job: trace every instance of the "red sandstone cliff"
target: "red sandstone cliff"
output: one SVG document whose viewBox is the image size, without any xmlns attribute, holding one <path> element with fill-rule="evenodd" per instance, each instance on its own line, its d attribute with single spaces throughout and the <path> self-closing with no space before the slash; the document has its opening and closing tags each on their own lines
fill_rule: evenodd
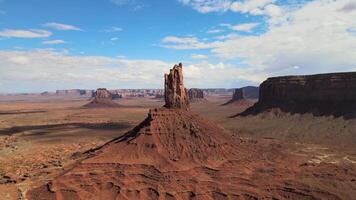
<svg viewBox="0 0 356 200">
<path fill-rule="evenodd" d="M 336 73 L 300 76 L 290 76 L 269 78 L 260 85 L 260 97 L 259 102 L 255 104 L 252 108 L 248 109 L 244 114 L 254 114 L 273 108 L 278 108 L 285 112 L 296 113 L 312 113 L 317 116 L 328 115 L 352 117 L 356 111 L 356 72 L 351 72 L 347 73 Z"/>
</svg>

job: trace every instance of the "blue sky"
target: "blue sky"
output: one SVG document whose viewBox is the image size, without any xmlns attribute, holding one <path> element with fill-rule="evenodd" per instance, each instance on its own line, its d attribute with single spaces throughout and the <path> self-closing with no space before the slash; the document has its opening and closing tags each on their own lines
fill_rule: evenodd
<svg viewBox="0 0 356 200">
<path fill-rule="evenodd" d="M 98 87 L 119 88 L 163 88 L 162 76 L 174 63 L 183 62 L 187 87 L 224 87 L 231 88 L 249 85 L 257 85 L 267 77 L 281 75 L 319 73 L 339 71 L 351 71 L 356 69 L 356 37 L 353 30 L 356 30 L 356 0 L 299 0 L 248 0 L 93 0 L 89 1 L 79 0 L 0 0 L 0 92 L 36 92 L 50 90 L 72 88 L 94 88 Z"/>
</svg>

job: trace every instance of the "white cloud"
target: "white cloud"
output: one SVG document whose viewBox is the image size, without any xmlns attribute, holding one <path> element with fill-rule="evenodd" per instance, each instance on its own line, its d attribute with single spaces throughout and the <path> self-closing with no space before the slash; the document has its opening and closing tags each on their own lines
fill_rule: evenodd
<svg viewBox="0 0 356 200">
<path fill-rule="evenodd" d="M 288 20 L 281 20 L 276 24 L 271 22 L 267 32 L 257 36 L 243 36 L 227 40 L 211 50 L 216 55 L 224 59 L 241 59 L 248 67 L 262 69 L 271 75 L 278 75 L 291 73 L 295 73 L 296 68 L 293 72 L 284 69 L 293 66 L 298 66 L 298 73 L 313 73 L 337 71 L 346 71 L 350 70 L 356 66 L 356 37 L 347 31 L 356 26 L 356 12 L 340 12 L 340 10 L 349 4 L 349 0 L 328 1 L 326 0 L 317 0 L 307 3 L 298 9 L 283 13 L 282 19 Z"/>
<path fill-rule="evenodd" d="M 204 42 L 200 41 L 195 37 L 181 37 L 170 36 L 163 38 L 161 42 L 164 44 L 160 46 L 162 47 L 172 49 L 182 50 L 189 49 L 208 49 L 218 45 L 220 43 L 218 42 Z"/>
<path fill-rule="evenodd" d="M 162 39 L 163 44 L 164 43 L 178 43 L 182 44 L 197 43 L 198 41 L 196 37 L 178 37 L 172 36 L 168 36 Z"/>
<path fill-rule="evenodd" d="M 121 5 L 128 4 L 134 2 L 134 0 L 110 0 L 111 2 L 117 5 Z"/>
<path fill-rule="evenodd" d="M 262 9 L 267 5 L 275 2 L 277 0 L 245 0 L 241 2 L 240 1 L 236 1 L 231 4 L 231 9 L 233 12 L 250 13 L 255 13 L 259 10 Z"/>
<path fill-rule="evenodd" d="M 37 91 L 54 90 L 64 88 L 96 88 L 100 87 L 115 88 L 163 88 L 163 74 L 168 72 L 174 63 L 169 63 L 157 60 L 132 60 L 120 57 L 114 58 L 99 56 L 73 56 L 69 55 L 65 52 L 60 52 L 50 49 L 36 49 L 38 50 L 18 51 L 0 51 L 0 88 L 0 92 Z M 205 62 L 190 64 L 184 64 L 184 68 L 185 82 L 188 87 L 234 87 L 234 83 L 240 80 L 259 80 L 255 72 L 244 69 L 240 69 L 235 66 L 222 63 L 213 64 Z"/>
<path fill-rule="evenodd" d="M 197 54 L 192 54 L 191 57 L 193 59 L 201 60 L 205 60 L 209 58 L 208 57 L 207 55 Z"/>
<path fill-rule="evenodd" d="M 104 32 L 109 33 L 116 32 L 120 32 L 124 30 L 120 27 L 113 26 L 108 28 L 104 30 L 102 31 Z"/>
<path fill-rule="evenodd" d="M 201 13 L 218 12 L 225 12 L 230 10 L 234 12 L 247 13 L 255 15 L 261 15 L 266 14 L 264 10 L 264 9 L 267 5 L 271 5 L 275 3 L 277 0 L 244 0 L 240 1 L 230 0 L 177 0 L 184 5 L 189 6 Z M 275 10 L 278 7 L 274 7 Z"/>
<path fill-rule="evenodd" d="M 239 31 L 250 32 L 256 27 L 260 24 L 258 23 L 243 23 L 245 24 L 241 24 L 234 26 L 233 26 L 230 28 L 236 31 Z"/>
<path fill-rule="evenodd" d="M 113 41 L 116 41 L 120 38 L 116 37 L 114 37 L 109 40 Z"/>
<path fill-rule="evenodd" d="M 11 38 L 45 38 L 50 36 L 53 34 L 50 32 L 45 30 L 33 29 L 28 30 L 10 29 L 5 29 L 1 31 L 0 32 L 0 37 Z"/>
<path fill-rule="evenodd" d="M 314 0 L 292 8 L 293 9 L 284 9 L 280 12 L 272 6 L 268 8 L 270 4 L 262 7 L 265 13 L 269 12 L 270 18 L 266 18 L 267 26 L 266 32 L 255 35 L 233 35 L 229 34 L 216 37 L 215 38 L 221 41 L 205 42 L 200 42 L 199 38 L 195 38 L 196 42 L 183 45 L 168 46 L 168 47 L 178 49 L 199 49 L 204 48 L 211 49 L 212 54 L 222 60 L 232 60 L 236 61 L 250 70 L 260 73 L 261 77 L 291 74 L 303 74 L 320 73 L 342 71 L 349 71 L 356 68 L 356 34 L 351 30 L 356 30 L 356 12 L 349 0 L 340 0 L 336 1 L 324 0 Z M 223 26 L 231 28 L 232 24 L 220 24 Z M 252 10 L 245 8 L 246 12 Z"/>
<path fill-rule="evenodd" d="M 184 5 L 190 6 L 192 7 L 199 12 L 203 13 L 216 12 L 221 12 L 226 11 L 230 9 L 231 1 L 232 0 L 177 0 Z"/>
<path fill-rule="evenodd" d="M 220 29 L 211 29 L 206 32 L 209 34 L 214 34 L 224 32 L 224 30 Z"/>
<path fill-rule="evenodd" d="M 42 44 L 50 45 L 57 44 L 62 44 L 67 43 L 65 41 L 61 40 L 45 40 L 47 41 L 43 41 Z"/>
<path fill-rule="evenodd" d="M 75 31 L 83 31 L 83 30 L 75 26 L 66 24 L 58 23 L 54 22 L 51 22 L 43 24 L 43 26 L 55 29 L 57 30 L 66 31 L 70 30 Z"/>
</svg>

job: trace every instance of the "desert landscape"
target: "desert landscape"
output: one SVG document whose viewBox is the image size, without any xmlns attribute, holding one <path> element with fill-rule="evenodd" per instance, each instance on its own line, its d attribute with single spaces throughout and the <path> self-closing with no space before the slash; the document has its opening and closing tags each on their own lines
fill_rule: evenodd
<svg viewBox="0 0 356 200">
<path fill-rule="evenodd" d="M 0 0 L 0 200 L 356 200 L 356 0 L 74 0 Z"/>
<path fill-rule="evenodd" d="M 183 86 L 182 65 L 176 65 L 166 77 L 164 99 L 150 96 L 113 99 L 111 93 L 105 89 L 98 89 L 92 97 L 77 95 L 56 95 L 50 96 L 32 95 L 20 95 L 2 96 L 0 106 L 1 111 L 0 182 L 1 199 L 262 199 L 352 199 L 356 194 L 356 151 L 355 120 L 348 111 L 346 117 L 329 115 L 318 116 L 311 112 L 297 113 L 287 112 L 275 105 L 268 109 L 251 114 L 245 113 L 262 103 L 256 99 L 256 91 L 239 89 L 215 93 L 198 89 L 188 92 Z M 328 90 L 335 84 L 329 81 Z"/>
</svg>

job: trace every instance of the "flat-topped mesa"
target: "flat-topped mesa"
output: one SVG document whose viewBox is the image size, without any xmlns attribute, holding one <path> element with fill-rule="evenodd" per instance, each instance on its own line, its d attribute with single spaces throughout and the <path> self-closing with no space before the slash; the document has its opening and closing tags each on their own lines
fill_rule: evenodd
<svg viewBox="0 0 356 200">
<path fill-rule="evenodd" d="M 312 113 L 317 116 L 328 115 L 338 116 L 354 117 L 356 110 L 356 72 L 349 72 L 347 73 L 338 73 L 322 74 L 302 76 L 289 76 L 269 78 L 261 84 L 260 91 L 260 98 L 258 103 L 253 108 L 249 109 L 247 113 L 258 113 L 271 108 L 278 108 L 285 112 L 298 113 Z"/>
<path fill-rule="evenodd" d="M 168 108 L 189 108 L 189 98 L 186 90 L 183 83 L 183 78 L 182 65 L 180 62 L 179 64 L 174 66 L 173 69 L 171 69 L 169 74 L 165 74 L 165 107 Z"/>
<path fill-rule="evenodd" d="M 98 88 L 93 94 L 92 98 L 93 97 L 92 101 L 85 105 L 83 106 L 85 107 L 90 108 L 94 108 L 103 107 L 101 108 L 108 107 L 116 107 L 120 106 L 120 105 L 114 102 L 113 99 L 113 95 L 105 88 Z"/>
</svg>

